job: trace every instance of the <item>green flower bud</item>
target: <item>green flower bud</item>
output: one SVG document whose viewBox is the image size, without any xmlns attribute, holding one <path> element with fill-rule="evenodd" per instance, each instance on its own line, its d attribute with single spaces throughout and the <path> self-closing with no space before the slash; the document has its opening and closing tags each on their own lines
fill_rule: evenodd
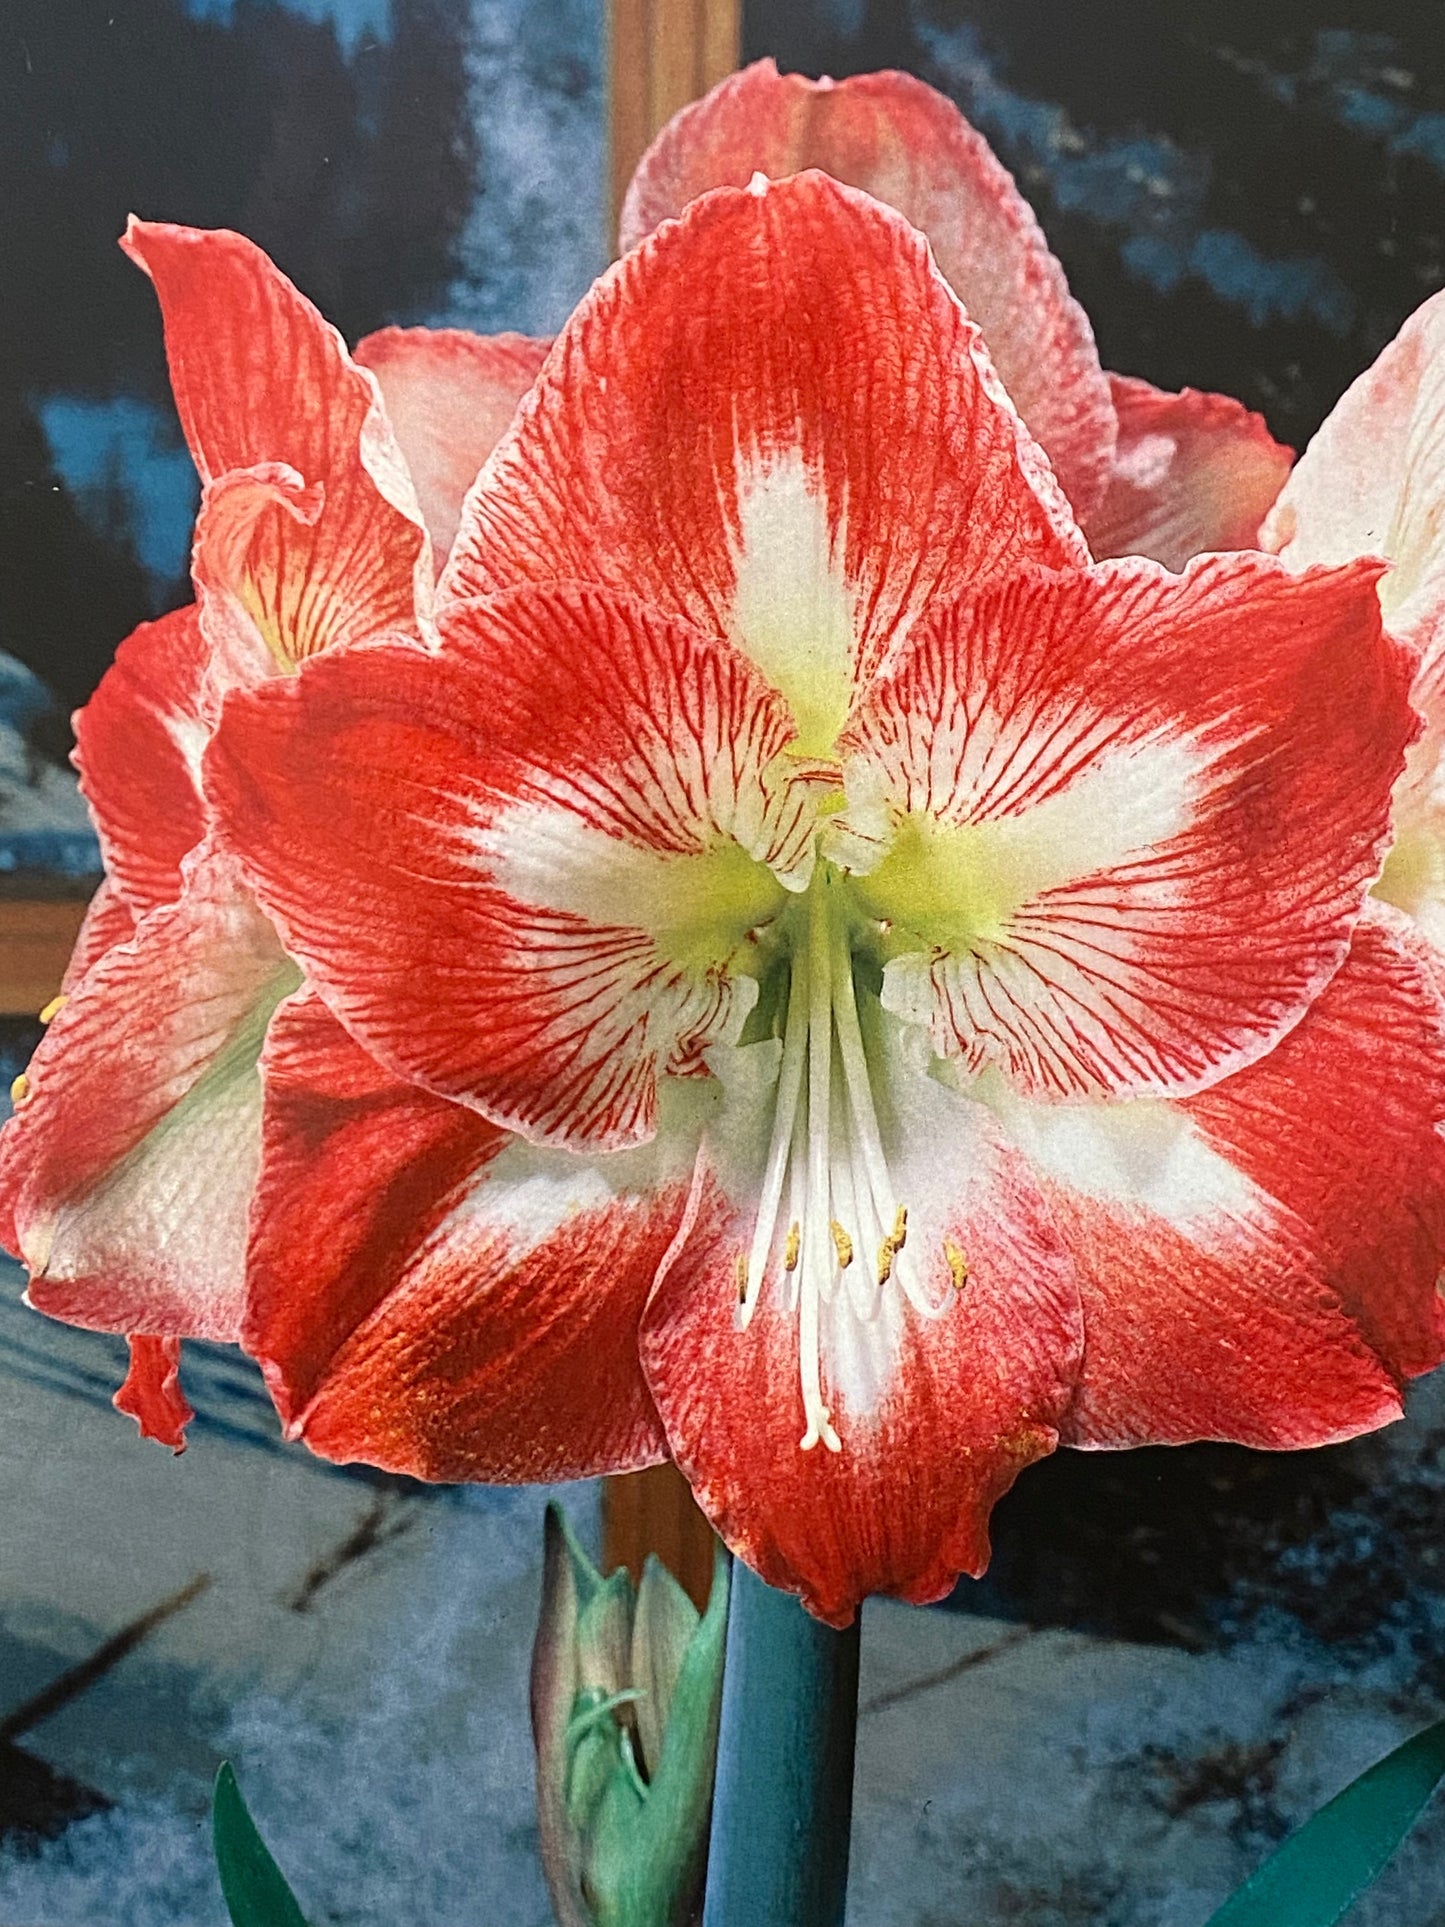
<svg viewBox="0 0 1445 1927">
<path fill-rule="evenodd" d="M 728 1590 L 727 1556 L 718 1545 L 708 1609 L 701 1615 L 662 1564 L 649 1558 L 635 1596 L 625 1571 L 604 1579 L 578 1544 L 558 1506 L 547 1510 L 542 1607 L 533 1654 L 531 1697 L 542 1857 L 558 1927 L 686 1927 L 700 1906 L 720 1711 Z"/>
</svg>

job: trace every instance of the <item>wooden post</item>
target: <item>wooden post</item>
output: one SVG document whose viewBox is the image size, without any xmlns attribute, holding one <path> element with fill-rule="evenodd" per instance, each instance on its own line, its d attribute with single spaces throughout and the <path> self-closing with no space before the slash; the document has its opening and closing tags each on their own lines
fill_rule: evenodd
<svg viewBox="0 0 1445 1927">
<path fill-rule="evenodd" d="M 57 895 L 53 898 L 0 896 L 0 1016 L 35 1016 L 56 994 L 87 907 L 84 897 Z"/>
<path fill-rule="evenodd" d="M 738 66 L 741 40 L 741 0 L 609 0 L 609 120 L 612 237 L 632 173 L 650 141 L 678 110 L 710 89 Z M 671 1464 L 605 1480 L 603 1499 L 603 1569 L 626 1565 L 636 1581 L 647 1554 L 655 1552 L 702 1610 L 706 1602 L 712 1571 L 712 1533 L 681 1475 Z"/>
<path fill-rule="evenodd" d="M 635 165 L 652 139 L 678 110 L 734 71 L 740 58 L 741 0 L 609 0 L 609 99 L 612 233 L 615 237 L 623 199 Z"/>
</svg>

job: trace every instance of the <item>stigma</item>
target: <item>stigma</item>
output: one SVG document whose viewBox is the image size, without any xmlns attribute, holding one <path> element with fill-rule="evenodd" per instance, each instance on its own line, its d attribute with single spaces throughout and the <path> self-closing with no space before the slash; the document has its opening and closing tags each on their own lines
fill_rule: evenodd
<svg viewBox="0 0 1445 1927">
<path fill-rule="evenodd" d="M 888 1292 L 899 1292 L 928 1317 L 945 1309 L 930 1303 L 907 1255 L 908 1207 L 895 1193 L 878 1120 L 873 1068 L 860 1021 L 854 976 L 855 948 L 867 938 L 867 926 L 852 906 L 846 881 L 832 864 L 820 861 L 791 925 L 788 964 L 790 974 L 773 1120 L 751 1245 L 737 1257 L 737 1328 L 748 1328 L 765 1288 L 775 1289 L 785 1310 L 797 1317 L 804 1429 L 800 1449 L 843 1450 L 825 1385 L 823 1342 L 826 1306 L 835 1311 L 826 1324 L 834 1337 L 850 1318 L 866 1325 L 876 1319 Z"/>
</svg>

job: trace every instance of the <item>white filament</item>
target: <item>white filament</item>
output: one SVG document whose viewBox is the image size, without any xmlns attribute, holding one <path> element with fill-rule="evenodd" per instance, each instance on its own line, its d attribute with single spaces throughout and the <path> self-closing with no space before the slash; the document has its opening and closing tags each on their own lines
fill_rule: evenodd
<svg viewBox="0 0 1445 1927">
<path fill-rule="evenodd" d="M 805 1425 L 800 1448 L 842 1451 L 823 1383 L 824 1306 L 839 1308 L 828 1324 L 835 1331 L 841 1314 L 868 1324 L 877 1318 L 885 1292 L 898 1289 L 924 1316 L 939 1316 L 947 1303 L 931 1304 L 917 1278 L 879 1129 L 869 1063 L 858 1015 L 850 952 L 830 875 L 821 867 L 808 892 L 802 938 L 794 951 L 774 1114 L 752 1239 L 740 1278 L 738 1326 L 750 1325 L 769 1275 L 776 1279 L 781 1311 L 798 1316 L 799 1366 Z M 786 1226 L 780 1215 L 785 1193 L 789 1204 Z"/>
</svg>

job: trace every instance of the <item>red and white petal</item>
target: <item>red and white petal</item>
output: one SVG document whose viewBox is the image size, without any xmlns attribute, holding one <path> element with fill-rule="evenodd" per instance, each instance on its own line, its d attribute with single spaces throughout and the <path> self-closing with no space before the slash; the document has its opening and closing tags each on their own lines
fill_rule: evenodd
<svg viewBox="0 0 1445 1927">
<path fill-rule="evenodd" d="M 181 861 L 202 838 L 205 812 L 198 786 L 200 755 L 207 734 L 202 697 L 207 652 L 194 605 L 139 626 L 122 644 L 91 700 L 75 715 L 76 760 L 81 786 L 96 821 L 108 876 L 115 890 L 139 913 L 176 898 L 181 888 Z"/>
<path fill-rule="evenodd" d="M 657 1152 L 599 1160 L 533 1151 L 475 1114 L 391 1078 L 352 1041 L 314 996 L 306 995 L 279 1011 L 266 1046 L 264 1151 L 250 1256 L 251 1295 L 242 1343 L 261 1361 L 287 1430 L 323 1456 L 443 1481 L 558 1480 L 656 1463 L 666 1450 L 637 1355 L 637 1327 L 651 1279 L 674 1233 L 686 1195 L 687 1163 L 669 1177 Z"/>
<path fill-rule="evenodd" d="M 1434 871 L 1445 774 L 1445 297 L 1445 291 L 1428 299 L 1338 403 L 1298 462 L 1262 532 L 1261 541 L 1294 568 L 1366 554 L 1381 554 L 1391 565 L 1379 588 L 1387 628 L 1419 649 L 1421 662 L 1412 696 L 1426 723 L 1396 797 L 1401 846 L 1381 887 L 1387 899 L 1437 922 L 1442 886 Z"/>
<path fill-rule="evenodd" d="M 998 1094 L 1001 1118 L 1045 1185 L 1051 1210 L 1078 1263 L 1086 1349 L 1077 1404 L 1063 1431 L 1067 1443 L 1113 1447 L 1214 1438 L 1269 1448 L 1309 1446 L 1349 1437 L 1400 1415 L 1399 1383 L 1445 1356 L 1445 1312 L 1435 1287 L 1445 1248 L 1445 1154 L 1438 1128 L 1445 1111 L 1445 1036 L 1428 968 L 1374 912 L 1360 925 L 1349 958 L 1302 1023 L 1258 1064 L 1179 1104 L 1151 1102 L 1046 1108 Z"/>
<path fill-rule="evenodd" d="M 722 189 L 697 201 L 603 276 L 576 311 L 463 511 L 463 526 L 439 591 L 443 598 L 492 593 L 520 582 L 589 581 L 613 587 L 738 644 L 792 703 L 804 753 L 828 754 L 854 694 L 928 604 L 1026 558 L 1061 564 L 1081 559 L 1085 549 L 1047 464 L 1004 397 L 976 332 L 933 266 L 924 238 L 891 210 L 817 173 L 745 191 Z"/>
<path fill-rule="evenodd" d="M 511 423 L 518 403 L 535 379 L 552 343 L 512 333 L 483 337 L 464 330 L 387 327 L 360 341 L 353 359 L 376 376 L 388 420 L 412 478 L 432 543 L 436 569 L 440 571 L 455 540 L 464 499 L 486 458 Z"/>
<path fill-rule="evenodd" d="M 816 168 L 891 205 L 928 237 L 939 268 L 983 331 L 991 356 L 1019 412 L 1047 454 L 1080 517 L 1098 500 L 1109 471 L 1114 439 L 1113 409 L 1087 317 L 1069 294 L 1064 276 L 1031 209 L 987 144 L 946 97 L 901 71 L 872 73 L 835 82 L 781 74 L 769 59 L 753 64 L 674 116 L 642 159 L 623 205 L 619 246 L 626 251 L 708 189 L 747 186 L 758 170 L 774 179 Z"/>
<path fill-rule="evenodd" d="M 1412 653 L 1381 633 L 1373 562 L 1296 577 L 1263 555 L 1203 557 L 1178 578 L 1138 558 L 1067 576 L 1031 571 L 955 606 L 929 625 L 851 725 L 844 744 L 893 810 L 892 843 L 844 857 L 871 871 L 858 885 L 873 913 L 896 924 L 884 1002 L 929 1030 L 936 1048 L 976 1072 L 992 1061 L 1034 1097 L 1186 1093 L 1254 1060 L 1295 1023 L 1338 966 L 1388 840 L 1390 792 L 1416 724 L 1408 700 Z"/>
<path fill-rule="evenodd" d="M 1260 528 L 1289 473 L 1294 452 L 1274 440 L 1262 418 L 1231 397 L 1189 389 L 1171 394 L 1138 379 L 1112 375 L 1108 378 L 1118 419 L 1118 442 L 1105 491 L 1081 522 L 1095 557 L 1100 559 L 1141 553 L 1178 572 L 1195 554 L 1260 547 Z"/>
<path fill-rule="evenodd" d="M 726 967 L 749 933 L 785 900 L 773 870 L 807 876 L 813 817 L 807 789 L 773 768 L 793 731 L 783 704 L 737 652 L 621 596 L 575 587 L 525 591 L 448 611 L 440 655 L 383 646 L 320 660 L 300 679 L 232 697 L 205 768 L 224 834 L 297 957 L 349 1029 L 395 1072 L 536 1139 L 611 1149 L 651 1134 L 659 1075 L 688 1067 L 726 1023 L 735 992 Z"/>
<path fill-rule="evenodd" d="M 1422 304 L 1368 370 L 1347 390 L 1299 460 L 1264 528 L 1262 542 L 1296 568 L 1363 555 L 1384 555 L 1392 566 L 1379 588 L 1388 626 L 1424 651 L 1426 674 L 1445 674 L 1438 660 L 1445 652 L 1445 293 L 1441 291 Z"/>
<path fill-rule="evenodd" d="M 172 384 L 184 432 L 204 484 L 211 487 L 238 470 L 256 477 L 244 530 L 234 515 L 202 527 L 196 565 L 204 596 L 221 593 L 246 609 L 266 650 L 288 668 L 325 648 L 386 632 L 422 633 L 430 608 L 433 563 L 414 488 L 382 408 L 375 377 L 351 360 L 339 335 L 254 244 L 237 234 L 131 220 L 122 246 L 153 280 L 162 308 Z M 293 504 L 264 497 L 279 476 L 290 478 L 313 512 L 298 518 Z M 257 654 L 254 674 L 266 673 L 265 656 Z"/>
<path fill-rule="evenodd" d="M 1302 1023 L 1252 1069 L 1186 1101 L 1182 1109 L 1233 1164 L 1291 1211 L 1303 1227 L 1342 1306 L 1392 1374 L 1404 1381 L 1445 1360 L 1445 1305 L 1435 1287 L 1445 1260 L 1445 1029 L 1441 957 L 1397 912 L 1371 904 L 1355 933 L 1348 959 Z"/>
<path fill-rule="evenodd" d="M 129 1334 L 130 1361 L 127 1376 L 111 1402 L 117 1411 L 136 1420 L 142 1437 L 168 1446 L 178 1454 L 185 1449 L 185 1429 L 195 1414 L 180 1385 L 181 1339 L 147 1334 Z"/>
<path fill-rule="evenodd" d="M 261 1092 L 256 1066 L 267 1021 L 276 1002 L 297 984 L 296 972 L 227 863 L 205 851 L 190 864 L 184 894 L 141 919 L 132 939 L 110 948 L 67 998 L 30 1061 L 23 1098 L 0 1140 L 0 1199 L 18 1252 L 31 1271 L 28 1299 L 36 1308 L 66 1321 L 104 1330 L 235 1339 L 243 1298 L 246 1219 L 259 1156 Z"/>
<path fill-rule="evenodd" d="M 137 918 L 136 912 L 108 878 L 103 878 L 88 906 L 62 980 L 60 998 L 67 999 L 102 956 L 118 944 L 127 942 L 133 935 Z M 47 1007 L 47 1019 L 61 1007 L 59 999 Z"/>
<path fill-rule="evenodd" d="M 780 1224 L 755 1314 L 740 1330 L 737 1278 L 753 1241 L 758 1189 L 737 1170 L 737 1145 L 766 1139 L 769 1083 L 759 1079 L 762 1120 L 736 1116 L 737 1086 L 699 1161 L 686 1227 L 660 1276 L 643 1323 L 642 1358 L 673 1455 L 720 1535 L 771 1584 L 800 1593 L 808 1609 L 835 1626 L 848 1624 L 865 1595 L 885 1591 L 922 1604 L 946 1594 L 961 1571 L 980 1574 L 988 1562 L 990 1511 L 1023 1467 L 1052 1450 L 1075 1384 L 1083 1336 L 1072 1262 L 1054 1230 L 1033 1176 L 984 1109 L 928 1077 L 925 1057 L 912 1067 L 886 1018 L 890 1042 L 872 1050 L 887 1166 L 906 1217 L 906 1237 L 881 1288 L 874 1253 L 855 1235 L 851 1262 L 819 1309 L 816 1340 L 805 1313 L 807 1255 L 791 1274 Z M 804 1447 L 805 1380 L 815 1361 L 838 1448 Z M 836 1184 L 831 1205 L 856 1233 L 857 1221 Z"/>
</svg>

